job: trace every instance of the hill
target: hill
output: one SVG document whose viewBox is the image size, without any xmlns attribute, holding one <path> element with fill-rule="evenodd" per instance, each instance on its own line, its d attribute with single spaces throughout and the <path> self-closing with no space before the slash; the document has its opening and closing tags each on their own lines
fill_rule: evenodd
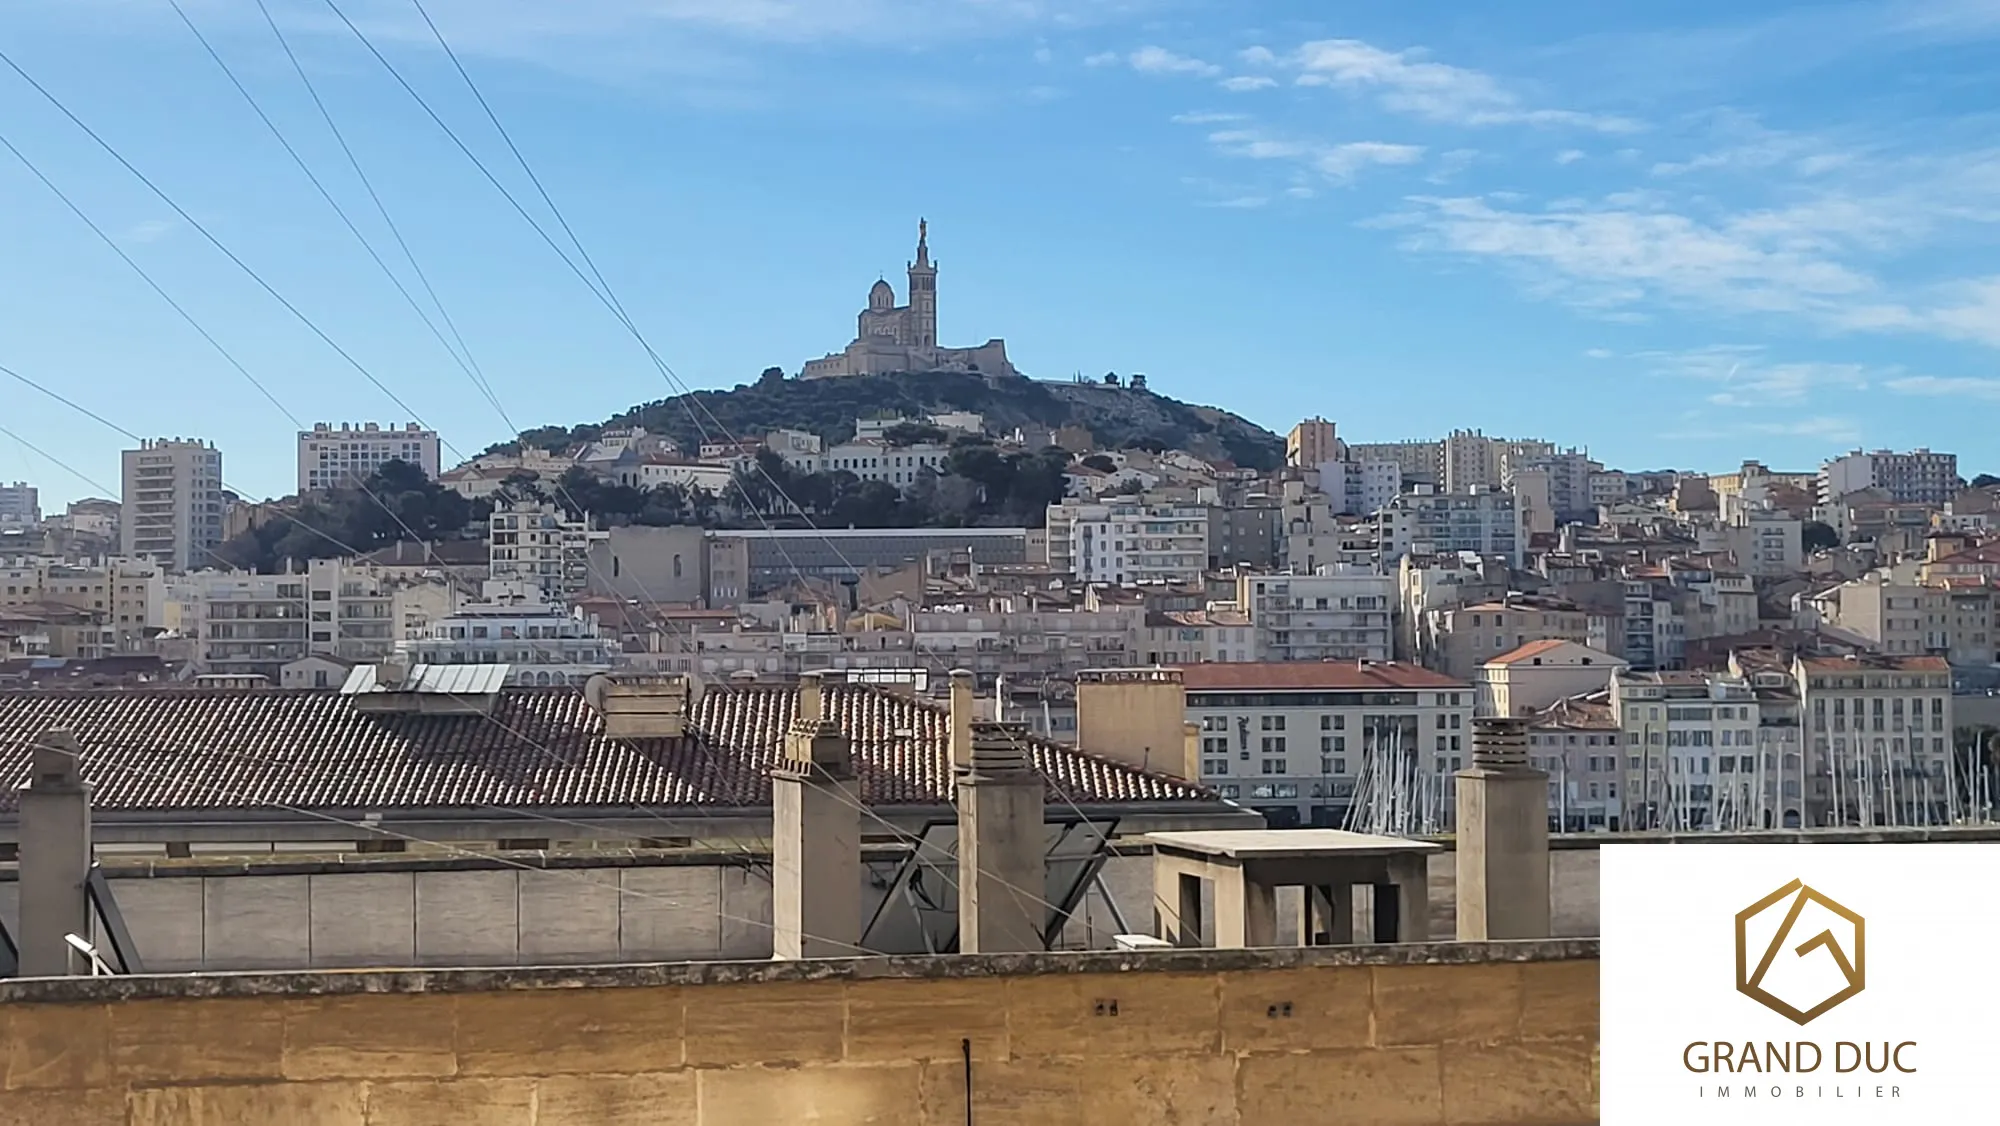
<svg viewBox="0 0 2000 1126">
<path fill-rule="evenodd" d="M 1180 448 L 1207 458 L 1226 458 L 1244 467 L 1267 471 L 1283 463 L 1283 439 L 1235 414 L 1217 408 L 1187 404 L 1140 388 L 1100 383 L 1042 382 L 1021 378 L 950 372 L 863 376 L 816 380 L 787 379 L 773 368 L 756 382 L 725 391 L 704 391 L 637 406 L 599 424 L 545 427 L 523 434 L 526 443 L 554 449 L 596 437 L 604 428 L 636 425 L 670 436 L 689 450 L 702 444 L 704 427 L 715 438 L 723 431 L 747 439 L 775 429 L 807 430 L 835 443 L 853 436 L 855 418 L 890 414 L 917 416 L 954 411 L 981 413 L 990 432 L 1078 425 L 1089 430 L 1101 448 Z"/>
</svg>

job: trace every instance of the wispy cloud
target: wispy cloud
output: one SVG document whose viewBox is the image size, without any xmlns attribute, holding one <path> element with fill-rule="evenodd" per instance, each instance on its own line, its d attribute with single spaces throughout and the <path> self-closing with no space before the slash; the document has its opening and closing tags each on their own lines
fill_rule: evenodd
<svg viewBox="0 0 2000 1126">
<path fill-rule="evenodd" d="M 1233 76 L 1222 80 L 1219 84 L 1224 90 L 1235 92 L 1248 92 L 1275 87 L 1278 83 L 1276 79 L 1262 75 L 1245 75 L 1243 76 Z"/>
<path fill-rule="evenodd" d="M 1199 77 L 1213 77 L 1221 73 L 1220 66 L 1195 58 L 1178 54 L 1160 46 L 1144 46 L 1132 52 L 1127 60 L 1132 69 L 1142 73 L 1162 75 L 1191 75 Z"/>
<path fill-rule="evenodd" d="M 1249 120 L 1247 115 L 1238 113 L 1206 111 L 1202 112 L 1191 112 L 1174 115 L 1170 120 L 1174 124 L 1197 125 L 1235 123 Z"/>
<path fill-rule="evenodd" d="M 1846 417 L 1823 415 L 1771 421 L 1732 421 L 1703 426 L 1704 417 L 1696 413 L 1671 432 L 1660 434 L 1661 438 L 1672 441 L 1699 442 L 1740 441 L 1745 438 L 1762 437 L 1798 438 L 1845 445 L 1862 441 L 1862 432 L 1855 420 Z"/>
<path fill-rule="evenodd" d="M 1633 359 L 1647 366 L 1653 374 L 1692 380 L 1717 386 L 1706 398 L 1712 405 L 1730 407 L 1798 406 L 1808 401 L 1817 392 L 1830 389 L 1863 390 L 1869 386 L 1872 372 L 1862 364 L 1840 362 L 1798 361 L 1770 361 L 1764 347 L 1751 345 L 1718 345 L 1679 351 L 1651 351 L 1634 354 Z"/>
<path fill-rule="evenodd" d="M 1254 127 L 1211 131 L 1206 139 L 1222 155 L 1249 159 L 1287 161 L 1317 173 L 1326 179 L 1344 182 L 1370 166 L 1413 165 L 1422 159 L 1424 150 L 1421 146 L 1373 141 L 1335 143 L 1278 136 Z"/>
<path fill-rule="evenodd" d="M 1912 376 L 1885 381 L 1884 386 L 1895 393 L 1916 396 L 1965 398 L 1986 401 L 2000 401 L 2000 378 Z"/>
<path fill-rule="evenodd" d="M 1611 133 L 1637 132 L 1643 125 L 1627 117 L 1530 106 L 1493 76 L 1474 70 L 1428 60 L 1421 51 L 1391 51 L 1352 38 L 1310 41 L 1283 55 L 1265 48 L 1259 57 L 1292 74 L 1294 85 L 1332 87 L 1374 92 L 1387 109 L 1441 123 L 1465 126 L 1521 125 L 1574 127 Z"/>
<path fill-rule="evenodd" d="M 1862 432 L 1856 421 L 1850 418 L 1831 416 L 1814 416 L 1782 421 L 1749 423 L 1741 427 L 1739 431 L 1752 434 L 1820 439 L 1829 442 L 1848 443 L 1861 441 Z"/>
<path fill-rule="evenodd" d="M 1536 292 L 1593 308 L 1629 306 L 1654 298 L 1740 311 L 1821 312 L 1831 316 L 1840 306 L 1877 289 L 1873 278 L 1779 237 L 1701 221 L 1636 195 L 1616 195 L 1594 203 L 1568 202 L 1537 210 L 1508 205 L 1486 197 L 1414 197 L 1414 209 L 1389 220 L 1410 229 L 1413 248 L 1498 261 L 1521 271 Z"/>
<path fill-rule="evenodd" d="M 1582 150 L 1568 149 L 1560 152 L 1553 158 L 1555 163 L 1559 165 L 1568 165 L 1584 159 L 1586 155 Z"/>
<path fill-rule="evenodd" d="M 173 232 L 178 225 L 174 220 L 155 219 L 137 223 L 123 232 L 123 240 L 129 243 L 143 244 L 156 242 Z"/>
</svg>

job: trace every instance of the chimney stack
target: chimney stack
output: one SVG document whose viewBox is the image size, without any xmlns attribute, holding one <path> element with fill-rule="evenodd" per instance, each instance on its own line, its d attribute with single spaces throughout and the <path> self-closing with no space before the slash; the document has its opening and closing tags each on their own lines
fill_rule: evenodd
<svg viewBox="0 0 2000 1126">
<path fill-rule="evenodd" d="M 949 744 L 952 766 L 960 769 L 970 764 L 972 754 L 975 689 L 975 673 L 962 668 L 949 671 L 949 711 L 950 721 Z"/>
<path fill-rule="evenodd" d="M 19 915 L 21 926 L 18 972 L 25 977 L 67 976 L 70 972 L 69 934 L 88 938 L 90 915 L 87 881 L 93 857 L 90 806 L 91 786 L 81 778 L 78 743 L 67 729 L 45 732 L 32 751 L 30 780 L 17 788 L 19 816 Z"/>
<path fill-rule="evenodd" d="M 1484 717 L 1474 719 L 1472 766 L 1456 775 L 1457 847 L 1457 938 L 1462 941 L 1547 938 L 1551 932 L 1551 915 L 1547 799 L 1548 774 L 1528 765 L 1528 720 L 1511 717 Z"/>
<path fill-rule="evenodd" d="M 831 719 L 826 692 L 828 674 L 810 672 L 801 676 L 795 715 L 785 735 L 785 765 L 772 771 L 773 807 L 773 941 L 775 958 L 850 957 L 858 953 L 861 927 L 860 801 L 849 739 Z"/>
<path fill-rule="evenodd" d="M 959 953 L 1025 953 L 1047 949 L 1041 933 L 1047 922 L 1044 809 L 1044 780 L 1035 766 L 1024 727 L 982 720 L 972 726 L 970 762 L 957 766 Z"/>
<path fill-rule="evenodd" d="M 600 715 L 607 738 L 623 740 L 684 737 L 690 712 L 701 696 L 701 686 L 695 678 L 681 674 L 627 673 L 594 675 L 585 685 L 586 702 Z"/>
</svg>

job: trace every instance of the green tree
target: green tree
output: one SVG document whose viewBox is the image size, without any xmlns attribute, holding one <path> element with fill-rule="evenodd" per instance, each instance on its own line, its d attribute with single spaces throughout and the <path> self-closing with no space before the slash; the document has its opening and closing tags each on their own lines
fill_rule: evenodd
<svg viewBox="0 0 2000 1126">
<path fill-rule="evenodd" d="M 1841 540 L 1836 530 L 1829 525 L 1821 522 L 1813 521 L 1803 525 L 1801 534 L 1802 550 L 1808 554 L 1837 547 Z"/>
</svg>

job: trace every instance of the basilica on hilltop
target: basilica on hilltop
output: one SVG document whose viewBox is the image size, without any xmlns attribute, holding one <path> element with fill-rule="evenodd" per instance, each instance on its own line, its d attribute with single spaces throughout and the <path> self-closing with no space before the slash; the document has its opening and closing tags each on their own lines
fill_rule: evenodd
<svg viewBox="0 0 2000 1126">
<path fill-rule="evenodd" d="M 898 305 L 893 287 L 885 280 L 878 280 L 869 292 L 866 308 L 859 314 L 857 337 L 843 351 L 804 363 L 802 378 L 816 379 L 859 375 L 948 371 L 1013 376 L 1018 374 L 1006 356 L 1004 340 L 995 338 L 978 347 L 948 348 L 937 345 L 937 269 L 930 259 L 927 241 L 927 223 L 920 220 L 915 260 L 908 266 L 908 304 Z"/>
</svg>

